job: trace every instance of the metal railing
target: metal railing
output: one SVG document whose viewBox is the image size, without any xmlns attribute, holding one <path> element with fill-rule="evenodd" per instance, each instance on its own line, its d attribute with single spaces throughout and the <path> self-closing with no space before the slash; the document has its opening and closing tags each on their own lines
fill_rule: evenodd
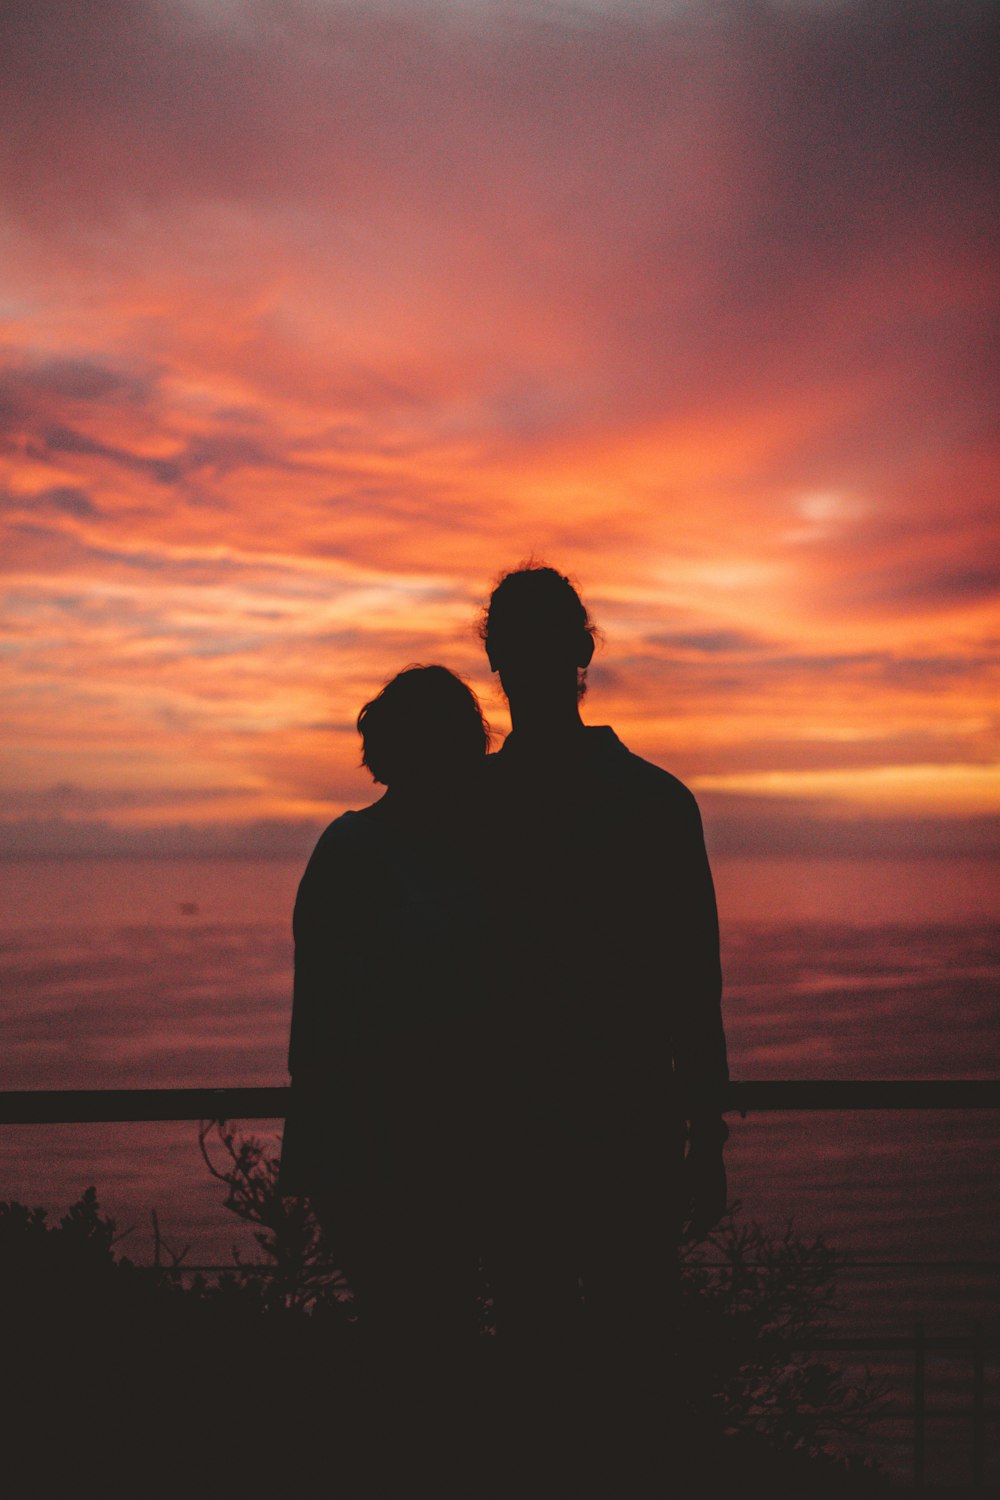
<svg viewBox="0 0 1000 1500">
<path fill-rule="evenodd" d="M 927 1405 L 926 1396 L 926 1357 L 929 1352 L 948 1353 L 963 1352 L 971 1354 L 972 1370 L 972 1486 L 974 1494 L 984 1493 L 986 1462 L 986 1426 L 985 1373 L 987 1352 L 1000 1350 L 1000 1336 L 987 1336 L 982 1324 L 977 1324 L 971 1336 L 928 1336 L 922 1323 L 918 1321 L 912 1337 L 832 1338 L 812 1341 L 808 1351 L 871 1352 L 885 1353 L 900 1351 L 913 1353 L 913 1489 L 918 1492 L 925 1490 Z"/>
<path fill-rule="evenodd" d="M 273 1086 L 71 1090 L 17 1090 L 0 1092 L 0 1124 L 94 1123 L 152 1121 L 285 1118 L 290 1094 L 289 1087 Z M 978 1080 L 815 1080 L 731 1081 L 725 1090 L 723 1112 L 747 1113 L 761 1111 L 1000 1109 L 1000 1079 Z"/>
</svg>

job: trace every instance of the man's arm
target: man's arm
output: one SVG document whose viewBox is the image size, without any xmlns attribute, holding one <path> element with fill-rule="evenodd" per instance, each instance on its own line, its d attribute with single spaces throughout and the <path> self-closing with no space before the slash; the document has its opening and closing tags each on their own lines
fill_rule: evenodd
<svg viewBox="0 0 1000 1500">
<path fill-rule="evenodd" d="M 676 995 L 674 1022 L 674 1073 L 688 1100 L 688 1117 L 704 1133 L 712 1134 L 712 1122 L 720 1119 L 729 1073 L 721 1009 L 722 982 L 716 900 L 697 803 L 691 794 L 686 792 L 675 859 L 674 912 Z"/>
<path fill-rule="evenodd" d="M 688 792 L 684 801 L 677 888 L 678 904 L 676 931 L 678 940 L 677 1007 L 674 1022 L 674 1075 L 687 1101 L 688 1149 L 685 1164 L 685 1186 L 692 1238 L 703 1238 L 716 1225 L 726 1210 L 727 1188 L 722 1149 L 729 1132 L 722 1115 L 729 1072 L 721 1008 L 722 983 L 716 898 L 705 845 L 700 814 L 694 797 Z"/>
</svg>

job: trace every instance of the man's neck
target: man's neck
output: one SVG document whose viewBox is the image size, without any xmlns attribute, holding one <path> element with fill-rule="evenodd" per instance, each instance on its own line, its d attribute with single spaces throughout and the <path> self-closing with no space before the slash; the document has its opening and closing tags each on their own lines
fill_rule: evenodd
<svg viewBox="0 0 1000 1500">
<path fill-rule="evenodd" d="M 575 700 L 571 708 L 553 709 L 550 705 L 540 708 L 536 705 L 525 705 L 510 704 L 512 728 L 520 745 L 535 747 L 559 747 L 579 740 L 585 729 Z"/>
</svg>

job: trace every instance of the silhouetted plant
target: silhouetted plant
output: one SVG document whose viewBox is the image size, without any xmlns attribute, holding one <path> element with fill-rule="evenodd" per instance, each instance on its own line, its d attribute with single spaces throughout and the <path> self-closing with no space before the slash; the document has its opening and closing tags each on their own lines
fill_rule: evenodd
<svg viewBox="0 0 1000 1500">
<path fill-rule="evenodd" d="M 116 1223 L 101 1213 L 94 1186 L 88 1187 L 57 1224 L 50 1226 L 45 1208 L 28 1208 L 17 1202 L 0 1202 L 0 1296 L 11 1314 L 21 1317 L 32 1315 L 40 1308 L 87 1306 L 92 1309 L 115 1294 L 132 1272 L 131 1262 L 114 1256 Z"/>
<path fill-rule="evenodd" d="M 751 1432 L 770 1444 L 816 1457 L 828 1451 L 831 1438 L 864 1432 L 886 1396 L 885 1388 L 866 1371 L 861 1382 L 851 1381 L 815 1349 L 829 1334 L 829 1317 L 836 1309 L 836 1274 L 843 1260 L 821 1235 L 804 1239 L 789 1223 L 780 1236 L 769 1235 L 760 1225 L 737 1218 L 738 1203 L 704 1244 L 682 1248 L 682 1356 L 689 1404 L 709 1413 L 722 1433 Z"/>
<path fill-rule="evenodd" d="M 244 1262 L 235 1248 L 233 1269 L 212 1282 L 183 1271 L 184 1251 L 173 1251 L 154 1223 L 158 1265 L 140 1267 L 115 1253 L 116 1222 L 101 1213 L 95 1190 L 89 1187 L 56 1226 L 49 1226 L 45 1209 L 0 1202 L 0 1290 L 7 1326 L 22 1329 L 22 1350 L 42 1350 L 47 1339 L 70 1336 L 83 1325 L 106 1341 L 110 1330 L 133 1340 L 131 1358 L 150 1358 L 143 1328 L 176 1334 L 204 1332 L 217 1362 L 228 1346 L 234 1402 L 237 1398 L 239 1350 L 262 1338 L 265 1327 L 319 1334 L 318 1313 L 342 1321 L 354 1317 L 344 1281 L 305 1202 L 282 1198 L 277 1190 L 278 1148 L 211 1122 L 200 1127 L 200 1147 L 209 1169 L 226 1190 L 225 1208 L 251 1227 L 269 1273 Z M 821 1236 L 806 1240 L 790 1227 L 776 1237 L 733 1213 L 704 1245 L 685 1247 L 682 1258 L 682 1321 L 678 1352 L 683 1366 L 683 1421 L 701 1452 L 732 1447 L 731 1463 L 765 1473 L 810 1486 L 801 1493 L 826 1493 L 819 1481 L 873 1489 L 880 1482 L 867 1466 L 829 1462 L 831 1438 L 863 1432 L 884 1394 L 868 1377 L 856 1384 L 811 1349 L 826 1334 L 840 1258 Z M 171 1376 L 168 1365 L 162 1369 L 161 1399 Z M 222 1326 L 233 1344 L 217 1342 Z M 308 1346 L 319 1359 L 320 1345 Z"/>
<path fill-rule="evenodd" d="M 682 1247 L 682 1353 L 686 1401 L 694 1419 L 707 1424 L 719 1434 L 749 1433 L 771 1446 L 814 1458 L 828 1452 L 831 1438 L 863 1433 L 885 1396 L 883 1388 L 867 1374 L 857 1383 L 809 1348 L 828 1334 L 828 1319 L 835 1310 L 836 1272 L 843 1261 L 822 1236 L 802 1238 L 790 1224 L 779 1237 L 768 1234 L 760 1225 L 738 1218 L 738 1203 L 706 1243 Z M 227 1186 L 226 1208 L 255 1228 L 255 1239 L 275 1268 L 274 1296 L 291 1309 L 308 1309 L 319 1302 L 343 1297 L 345 1284 L 325 1248 L 320 1228 L 304 1200 L 282 1199 L 277 1192 L 278 1150 L 220 1124 L 201 1126 L 200 1146 L 214 1176 Z M 210 1159 L 207 1143 L 214 1132 L 224 1152 L 221 1167 Z"/>
<path fill-rule="evenodd" d="M 279 1154 L 253 1135 L 237 1135 L 224 1121 L 202 1123 L 199 1129 L 199 1149 L 212 1176 L 226 1186 L 225 1208 L 253 1228 L 253 1237 L 266 1258 L 269 1274 L 263 1277 L 243 1266 L 239 1247 L 231 1249 L 235 1266 L 255 1276 L 261 1287 L 262 1306 L 270 1311 L 279 1308 L 292 1312 L 324 1310 L 342 1313 L 345 1318 L 353 1314 L 345 1298 L 348 1284 L 333 1260 L 317 1221 L 305 1199 L 284 1197 L 278 1193 Z"/>
</svg>

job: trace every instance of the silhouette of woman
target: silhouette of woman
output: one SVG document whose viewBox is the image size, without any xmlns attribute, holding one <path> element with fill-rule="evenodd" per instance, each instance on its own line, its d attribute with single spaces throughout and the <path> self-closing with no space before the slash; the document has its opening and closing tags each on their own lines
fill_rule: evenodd
<svg viewBox="0 0 1000 1500">
<path fill-rule="evenodd" d="M 365 766 L 388 790 L 372 806 L 337 817 L 321 836 L 301 882 L 294 910 L 295 979 L 289 1062 L 293 1088 L 278 1183 L 283 1194 L 308 1195 L 358 1301 L 363 1338 L 382 1364 L 399 1366 L 410 1352 L 424 1364 L 435 1350 L 450 1357 L 475 1331 L 477 1247 L 472 1204 L 474 1132 L 467 1128 L 473 1097 L 482 903 L 477 894 L 472 796 L 489 744 L 489 731 L 473 691 L 443 666 L 411 666 L 390 681 L 358 716 Z"/>
</svg>

